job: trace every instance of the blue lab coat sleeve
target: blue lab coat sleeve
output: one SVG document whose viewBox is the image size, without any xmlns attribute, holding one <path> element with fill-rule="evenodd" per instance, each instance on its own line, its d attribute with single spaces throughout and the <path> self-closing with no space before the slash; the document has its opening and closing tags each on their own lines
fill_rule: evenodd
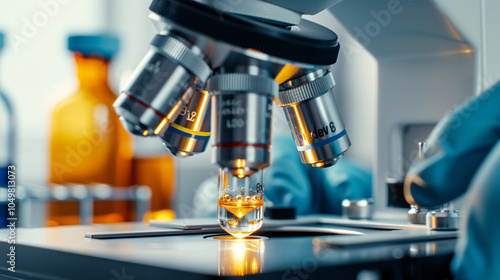
<svg viewBox="0 0 500 280">
<path fill-rule="evenodd" d="M 280 206 L 294 206 L 297 214 L 326 213 L 341 214 L 341 201 L 345 198 L 367 198 L 371 197 L 371 174 L 356 164 L 344 158 L 332 167 L 321 169 L 302 164 L 296 147 L 290 135 L 279 135 L 273 139 L 271 157 L 271 166 L 266 169 L 265 176 L 265 189 L 266 197 L 273 205 Z"/>
<path fill-rule="evenodd" d="M 481 95 L 468 101 L 445 117 L 437 126 L 427 141 L 423 160 L 418 162 L 410 169 L 405 184 L 405 196 L 409 202 L 427 206 L 441 204 L 462 194 L 469 189 L 470 194 L 462 212 L 462 228 L 464 235 L 460 236 L 452 264 L 452 270 L 458 279 L 500 279 L 500 224 L 500 158 L 500 83 Z"/>
</svg>

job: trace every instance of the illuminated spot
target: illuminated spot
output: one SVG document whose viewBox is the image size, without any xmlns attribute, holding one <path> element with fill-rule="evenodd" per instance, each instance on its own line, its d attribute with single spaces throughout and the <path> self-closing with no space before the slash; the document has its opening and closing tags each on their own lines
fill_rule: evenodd
<svg viewBox="0 0 500 280">
<path fill-rule="evenodd" d="M 167 118 L 164 118 L 162 121 L 155 130 L 154 133 L 154 134 L 158 135 L 163 128 L 167 123 Z"/>
<path fill-rule="evenodd" d="M 238 220 L 234 219 L 232 219 L 228 221 L 228 223 L 231 227 L 235 227 L 238 226 Z"/>
</svg>

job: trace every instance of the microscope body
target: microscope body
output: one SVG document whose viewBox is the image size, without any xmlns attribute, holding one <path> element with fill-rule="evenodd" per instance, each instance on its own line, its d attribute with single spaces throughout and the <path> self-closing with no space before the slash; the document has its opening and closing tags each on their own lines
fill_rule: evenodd
<svg viewBox="0 0 500 280">
<path fill-rule="evenodd" d="M 300 1 L 242 1 L 238 2 L 208 1 L 154 0 L 150 6 L 151 16 L 158 32 L 151 43 L 150 50 L 136 69 L 129 83 L 113 105 L 125 127 L 133 134 L 144 136 L 159 136 L 173 154 L 182 157 L 190 156 L 203 151 L 208 137 L 212 138 L 212 161 L 235 176 L 244 178 L 270 165 L 272 101 L 284 108 L 290 128 L 303 162 L 318 167 L 327 167 L 333 165 L 349 147 L 350 143 L 332 91 L 335 83 L 329 67 L 336 62 L 339 46 L 336 34 L 327 28 L 301 18 L 302 12 L 316 13 L 338 1 L 315 1 L 306 5 Z"/>
<path fill-rule="evenodd" d="M 264 197 L 263 170 L 270 165 L 272 105 L 273 101 L 284 110 L 302 162 L 320 168 L 333 166 L 351 146 L 332 89 L 336 85 L 329 67 L 336 62 L 340 46 L 334 32 L 320 25 L 301 18 L 302 13 L 316 13 L 338 1 L 280 1 L 271 2 L 255 1 L 224 2 L 218 1 L 152 0 L 150 17 L 158 30 L 151 43 L 149 50 L 113 105 L 125 128 L 133 134 L 151 137 L 158 136 L 172 153 L 179 157 L 187 157 L 202 152 L 208 143 L 208 138 L 212 137 L 212 162 L 219 166 L 218 181 L 219 188 L 218 211 L 219 223 L 224 230 L 238 238 L 247 236 L 262 226 Z"/>
</svg>

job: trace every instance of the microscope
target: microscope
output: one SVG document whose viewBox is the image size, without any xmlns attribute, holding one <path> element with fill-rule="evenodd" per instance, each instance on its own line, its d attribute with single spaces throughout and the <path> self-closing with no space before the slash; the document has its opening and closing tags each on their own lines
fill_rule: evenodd
<svg viewBox="0 0 500 280">
<path fill-rule="evenodd" d="M 335 83 L 330 67 L 336 62 L 340 46 L 335 33 L 327 28 L 302 18 L 303 14 L 315 14 L 335 4 L 339 0 L 307 1 L 294 1 L 272 0 L 265 1 L 195 0 L 152 0 L 150 17 L 158 31 L 151 42 L 149 50 L 133 73 L 131 79 L 114 103 L 114 107 L 124 127 L 132 134 L 148 137 L 158 137 L 176 157 L 187 157 L 203 152 L 212 136 L 212 163 L 219 165 L 219 223 L 223 229 L 237 237 L 245 237 L 261 227 L 263 218 L 263 170 L 270 165 L 272 101 L 283 108 L 302 163 L 319 168 L 333 166 L 351 146 L 333 91 Z"/>
</svg>

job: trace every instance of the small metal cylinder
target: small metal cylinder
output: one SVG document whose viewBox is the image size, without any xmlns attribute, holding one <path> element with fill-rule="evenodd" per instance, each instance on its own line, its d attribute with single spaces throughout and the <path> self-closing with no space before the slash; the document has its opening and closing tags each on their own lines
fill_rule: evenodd
<svg viewBox="0 0 500 280">
<path fill-rule="evenodd" d="M 328 71 L 318 70 L 315 76 L 304 79 L 304 77 L 290 81 L 282 85 L 278 105 L 284 109 L 292 135 L 295 140 L 296 145 L 303 163 L 322 168 L 331 166 L 335 164 L 349 148 L 351 144 L 343 123 L 338 106 L 333 93 L 332 89 L 335 85 L 332 74 Z"/>
<path fill-rule="evenodd" d="M 428 212 L 426 216 L 426 222 L 427 228 L 434 230 L 457 230 L 459 226 L 460 215 L 459 211 L 453 210 L 446 210 L 442 211 L 436 211 Z"/>
<path fill-rule="evenodd" d="M 374 200 L 370 198 L 371 199 L 345 199 L 342 201 L 343 211 L 343 216 L 344 216 L 350 219 L 369 219 L 373 216 L 374 206 Z"/>
<path fill-rule="evenodd" d="M 189 48 L 181 38 L 176 38 L 171 35 L 158 35 L 153 38 L 150 49 L 133 73 L 129 83 L 122 92 L 113 105 L 125 128 L 130 132 L 137 135 L 146 136 L 162 135 L 170 123 L 175 119 L 189 99 L 197 86 L 203 84 L 209 76 L 211 71 L 204 59 L 204 55 L 194 46 Z"/>
<path fill-rule="evenodd" d="M 212 101 L 213 141 L 213 153 L 212 160 L 222 168 L 227 168 L 233 175 L 241 178 L 252 175 L 256 171 L 269 166 L 270 154 L 272 99 L 274 93 L 278 91 L 278 85 L 273 79 L 261 76 L 254 76 L 247 74 L 233 73 L 235 74 L 223 74 L 212 77 L 208 82 L 208 89 L 215 94 Z"/>
<path fill-rule="evenodd" d="M 205 149 L 210 137 L 210 95 L 205 91 L 196 90 L 188 103 L 184 106 L 179 115 L 160 138 L 173 155 L 180 157 L 184 157 L 203 152 Z"/>
<path fill-rule="evenodd" d="M 422 209 L 418 207 L 415 205 L 410 205 L 410 209 L 408 212 L 408 221 L 412 224 L 426 224 L 426 214 L 429 212 L 425 209 Z"/>
</svg>

